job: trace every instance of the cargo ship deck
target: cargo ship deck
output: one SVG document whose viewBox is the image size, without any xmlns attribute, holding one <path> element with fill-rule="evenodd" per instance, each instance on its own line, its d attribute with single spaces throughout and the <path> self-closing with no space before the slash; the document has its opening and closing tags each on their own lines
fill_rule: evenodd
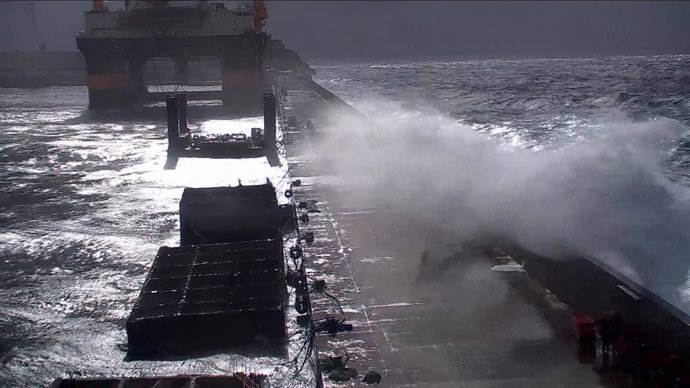
<svg viewBox="0 0 690 388">
<path fill-rule="evenodd" d="M 284 116 L 296 116 L 297 126 L 283 128 L 292 178 L 303 182 L 294 194 L 301 201 L 317 201 L 319 212 L 309 213 L 308 229 L 318 237 L 307 252 L 312 277 L 325 279 L 331 292 L 341 302 L 347 321 L 354 324 L 354 331 L 333 336 L 319 335 L 320 355 L 346 355 L 350 357 L 349 365 L 363 374 L 370 370 L 380 371 L 385 386 L 542 387 L 628 387 L 647 386 L 648 380 L 602 359 L 600 346 L 592 352 L 584 351 L 575 339 L 572 319 L 575 312 L 599 316 L 608 309 L 617 308 L 632 322 L 657 335 L 655 343 L 676 354 L 688 344 L 688 326 L 655 298 L 639 295 L 618 277 L 591 261 L 579 257 L 564 261 L 543 258 L 505 242 L 499 247 L 489 244 L 434 247 L 434 232 L 418 227 L 411 219 L 391 219 L 384 209 L 367 208 L 352 202 L 338 185 L 338 177 L 309 159 L 309 131 L 304 128 L 307 121 L 317 130 L 326 118 L 319 113 L 334 105 L 342 109 L 346 104 L 322 88 L 292 83 L 283 99 Z M 313 296 L 315 314 L 328 309 L 328 299 Z M 324 374 L 326 385 L 337 385 Z"/>
</svg>

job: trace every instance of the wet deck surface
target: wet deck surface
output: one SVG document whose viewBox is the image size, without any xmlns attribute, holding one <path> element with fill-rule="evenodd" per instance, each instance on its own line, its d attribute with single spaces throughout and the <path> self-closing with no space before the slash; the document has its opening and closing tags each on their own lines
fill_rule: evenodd
<svg viewBox="0 0 690 388">
<path fill-rule="evenodd" d="M 344 208 L 323 200 L 323 213 L 311 216 L 310 227 L 317 235 L 331 238 L 316 240 L 309 252 L 313 261 L 314 274 L 327 280 L 329 287 L 345 307 L 348 320 L 356 326 L 355 332 L 320 338 L 324 345 L 319 349 L 351 354 L 353 366 L 362 373 L 370 368 L 381 371 L 388 385 L 438 385 L 457 386 L 459 381 L 465 386 L 570 386 L 574 387 L 597 386 L 598 377 L 588 365 L 577 361 L 575 343 L 559 337 L 547 318 L 548 313 L 531 301 L 524 274 L 494 272 L 490 258 L 474 252 L 462 253 L 449 268 L 419 280 L 420 247 L 408 247 L 369 229 L 371 213 L 350 213 L 357 210 Z M 316 312 L 329 308 L 329 300 L 323 300 L 315 306 Z M 305 187 L 299 194 L 314 198 L 313 188 Z"/>
<path fill-rule="evenodd" d="M 353 332 L 318 338 L 320 354 L 347 354 L 352 358 L 348 365 L 357 369 L 362 376 L 369 369 L 381 372 L 385 386 L 484 387 L 557 387 L 635 386 L 624 375 L 597 373 L 592 364 L 579 360 L 575 340 L 569 336 L 570 311 L 551 297 L 526 273 L 492 271 L 492 266 L 506 263 L 496 255 L 461 247 L 452 247 L 445 252 L 430 254 L 427 265 L 420 265 L 422 252 L 428 248 L 423 237 L 408 239 L 399 237 L 424 234 L 408 224 L 389 222 L 381 210 L 360 208 L 344 198 L 324 179 L 326 171 L 318 171 L 300 152 L 302 133 L 287 130 L 285 134 L 293 179 L 301 179 L 303 185 L 295 190 L 298 200 L 316 200 L 321 213 L 310 213 L 309 230 L 314 232 L 317 240 L 305 250 L 313 276 L 327 280 L 328 289 L 341 301 L 349 322 L 355 324 Z M 318 97 L 307 92 L 291 91 L 288 100 L 289 114 L 296 114 L 304 119 L 312 113 L 310 98 L 318 102 Z M 313 297 L 315 315 L 333 310 L 331 300 Z M 325 378 L 326 385 L 337 385 Z"/>
</svg>

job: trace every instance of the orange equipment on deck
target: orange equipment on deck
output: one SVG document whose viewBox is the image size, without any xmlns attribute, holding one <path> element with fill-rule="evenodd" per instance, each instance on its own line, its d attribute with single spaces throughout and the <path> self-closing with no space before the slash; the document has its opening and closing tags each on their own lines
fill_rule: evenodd
<svg viewBox="0 0 690 388">
<path fill-rule="evenodd" d="M 579 343 L 584 343 L 594 341 L 596 334 L 596 330 L 594 318 L 586 314 L 579 313 L 575 313 L 573 316 L 573 324 L 574 328 L 575 336 Z"/>
<path fill-rule="evenodd" d="M 256 33 L 261 33 L 266 19 L 268 18 L 267 9 L 265 4 L 263 0 L 253 0 L 252 4 L 254 19 L 254 29 Z"/>
<path fill-rule="evenodd" d="M 93 0 L 92 5 L 92 10 L 95 12 L 107 12 L 107 7 L 104 0 Z"/>
</svg>

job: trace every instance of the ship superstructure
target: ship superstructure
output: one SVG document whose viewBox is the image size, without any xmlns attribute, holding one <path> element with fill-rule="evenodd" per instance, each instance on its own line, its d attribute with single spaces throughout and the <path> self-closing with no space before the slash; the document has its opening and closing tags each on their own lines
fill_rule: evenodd
<svg viewBox="0 0 690 388">
<path fill-rule="evenodd" d="M 236 109 L 254 108 L 259 106 L 264 88 L 264 61 L 268 38 L 262 27 L 267 16 L 266 9 L 262 1 L 242 2 L 228 8 L 223 2 L 199 1 L 173 5 L 166 1 L 125 1 L 125 9 L 112 11 L 103 0 L 94 0 L 92 10 L 85 12 L 85 30 L 76 34 L 77 47 L 85 56 L 90 109 L 124 108 L 146 100 L 148 93 L 145 65 L 147 61 L 157 59 L 171 59 L 175 64 L 177 74 L 181 82 L 187 81 L 187 64 L 191 58 L 219 58 L 221 90 L 218 97 L 222 100 L 224 105 Z"/>
</svg>

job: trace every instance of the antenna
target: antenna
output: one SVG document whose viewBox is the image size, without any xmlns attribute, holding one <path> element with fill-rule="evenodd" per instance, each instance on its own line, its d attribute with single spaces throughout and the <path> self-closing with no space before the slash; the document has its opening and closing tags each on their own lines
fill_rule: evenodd
<svg viewBox="0 0 690 388">
<path fill-rule="evenodd" d="M 44 43 L 40 42 L 39 32 L 37 26 L 36 15 L 35 11 L 34 2 L 28 2 L 27 6 L 28 6 L 30 16 L 31 16 L 32 23 L 32 27 L 35 40 L 38 44 L 39 46 L 39 51 L 43 52 L 46 50 L 46 46 Z"/>
<path fill-rule="evenodd" d="M 32 23 L 34 33 L 37 33 L 37 27 L 35 14 L 34 3 L 32 2 L 28 2 L 29 14 L 30 12 Z"/>
</svg>

